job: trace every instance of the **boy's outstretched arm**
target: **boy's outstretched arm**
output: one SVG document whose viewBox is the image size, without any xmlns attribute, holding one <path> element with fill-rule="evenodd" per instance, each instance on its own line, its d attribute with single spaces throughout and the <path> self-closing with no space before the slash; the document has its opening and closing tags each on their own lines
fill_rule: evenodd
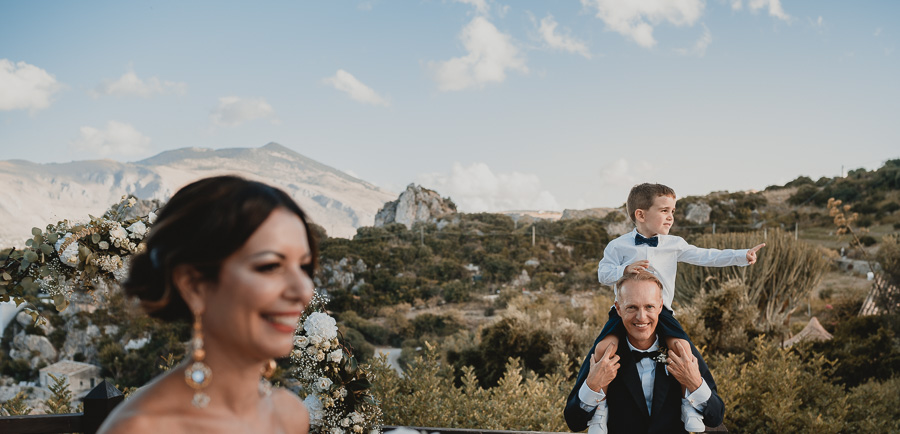
<svg viewBox="0 0 900 434">
<path fill-rule="evenodd" d="M 746 257 L 749 265 L 753 265 L 757 260 L 757 257 L 756 252 L 767 245 L 764 243 L 762 243 L 748 250 Z"/>
</svg>

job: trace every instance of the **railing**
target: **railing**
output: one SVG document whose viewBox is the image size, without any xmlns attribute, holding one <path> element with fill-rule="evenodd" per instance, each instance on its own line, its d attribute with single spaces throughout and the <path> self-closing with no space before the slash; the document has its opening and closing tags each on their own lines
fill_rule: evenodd
<svg viewBox="0 0 900 434">
<path fill-rule="evenodd" d="M 110 383 L 103 381 L 88 393 L 83 400 L 84 413 L 44 415 L 33 415 L 0 417 L 0 433 L 7 434 L 37 434 L 78 433 L 95 434 L 102 423 L 115 407 L 124 400 L 124 395 Z M 399 428 L 405 428 L 430 434 L 436 432 L 452 434 L 554 434 L 550 433 L 531 431 L 487 430 L 447 428 L 383 426 L 383 432 Z M 723 425 L 716 428 L 707 428 L 706 432 L 728 432 Z"/>
</svg>

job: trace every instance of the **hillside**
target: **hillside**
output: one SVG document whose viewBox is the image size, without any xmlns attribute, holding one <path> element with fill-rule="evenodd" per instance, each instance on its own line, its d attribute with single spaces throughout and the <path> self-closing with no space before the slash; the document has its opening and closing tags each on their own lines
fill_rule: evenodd
<svg viewBox="0 0 900 434">
<path fill-rule="evenodd" d="M 123 195 L 130 194 L 143 199 L 156 199 L 164 202 L 183 185 L 203 177 L 225 174 L 235 174 L 275 185 L 285 190 L 318 222 L 333 236 L 344 237 L 352 236 L 359 227 L 372 226 L 376 212 L 387 201 L 394 199 L 395 195 L 326 165 L 319 163 L 276 143 L 270 143 L 260 148 L 211 149 L 189 148 L 167 151 L 147 159 L 130 163 L 122 163 L 110 160 L 79 161 L 67 163 L 38 164 L 19 160 L 0 161 L 0 213 L 0 246 L 20 245 L 29 234 L 32 227 L 56 222 L 63 219 L 85 218 L 89 215 L 100 215 Z"/>
</svg>

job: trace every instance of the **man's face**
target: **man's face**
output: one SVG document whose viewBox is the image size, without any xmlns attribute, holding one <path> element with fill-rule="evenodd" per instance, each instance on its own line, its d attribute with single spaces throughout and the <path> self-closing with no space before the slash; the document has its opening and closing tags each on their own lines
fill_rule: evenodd
<svg viewBox="0 0 900 434">
<path fill-rule="evenodd" d="M 639 210 L 636 213 L 636 224 L 640 232 L 644 235 L 650 237 L 660 234 L 667 236 L 674 221 L 674 212 L 676 204 L 676 200 L 672 197 L 668 196 L 656 196 L 649 210 Z"/>
<path fill-rule="evenodd" d="M 636 281 L 630 280 L 623 283 L 619 289 L 619 299 L 614 304 L 622 320 L 631 344 L 640 349 L 648 349 L 655 340 L 655 332 L 658 320 L 663 304 L 661 290 L 657 283 L 651 280 Z"/>
</svg>

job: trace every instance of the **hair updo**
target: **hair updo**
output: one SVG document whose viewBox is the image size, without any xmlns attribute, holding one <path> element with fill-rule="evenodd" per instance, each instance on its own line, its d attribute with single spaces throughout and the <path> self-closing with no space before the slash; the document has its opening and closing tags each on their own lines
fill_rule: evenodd
<svg viewBox="0 0 900 434">
<path fill-rule="evenodd" d="M 199 180 L 180 189 L 159 212 L 156 220 L 146 240 L 146 250 L 133 256 L 128 277 L 122 285 L 126 294 L 137 297 L 145 311 L 151 316 L 166 320 L 175 319 L 191 320 L 193 315 L 172 281 L 172 271 L 179 265 L 189 265 L 195 268 L 206 281 L 217 282 L 222 262 L 242 246 L 275 209 L 282 208 L 297 215 L 304 224 L 314 267 L 317 259 L 317 244 L 305 214 L 291 197 L 278 188 L 234 176 L 219 176 Z"/>
</svg>

